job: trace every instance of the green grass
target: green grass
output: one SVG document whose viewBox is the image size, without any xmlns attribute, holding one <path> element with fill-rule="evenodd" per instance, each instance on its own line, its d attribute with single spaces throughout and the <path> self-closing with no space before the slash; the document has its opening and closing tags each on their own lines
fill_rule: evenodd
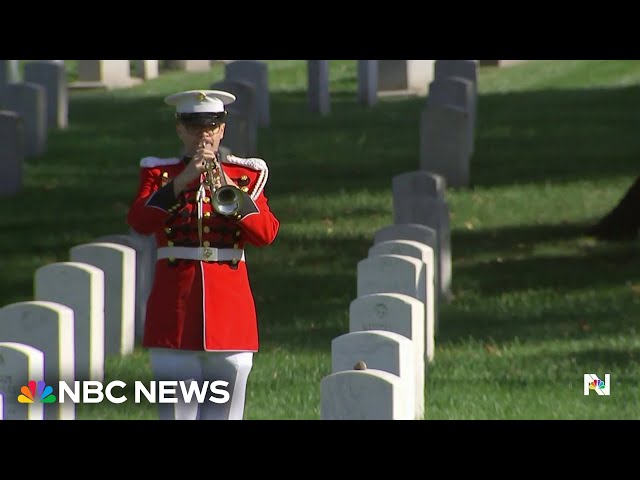
<svg viewBox="0 0 640 480">
<path fill-rule="evenodd" d="M 436 358 L 427 375 L 427 418 L 434 419 L 640 419 L 640 339 L 637 332 L 640 309 L 640 256 L 637 243 L 604 244 L 583 236 L 584 228 L 611 209 L 640 172 L 640 137 L 636 134 L 640 118 L 640 61 L 535 61 L 503 69 L 481 68 L 476 150 L 472 163 L 473 189 L 446 192 L 451 214 L 454 300 L 441 306 Z M 267 196 L 283 227 L 272 247 L 247 251 L 259 315 L 262 346 L 250 378 L 246 411 L 247 419 L 319 419 L 320 380 L 330 372 L 330 340 L 348 331 L 348 306 L 356 295 L 356 263 L 366 257 L 375 231 L 392 222 L 391 177 L 418 168 L 418 121 L 424 98 L 384 100 L 371 109 L 356 104 L 356 66 L 354 61 L 331 61 L 332 114 L 324 118 L 310 113 L 306 105 L 306 65 L 300 61 L 269 61 L 272 126 L 259 132 L 259 154 L 271 165 Z M 0 203 L 2 263 L 0 305 L 32 299 L 34 271 L 47 262 L 68 260 L 68 248 L 105 234 L 126 232 L 125 215 L 137 188 L 139 158 L 149 155 L 172 156 L 178 149 L 169 111 L 163 106 L 162 97 L 183 89 L 204 88 L 223 77 L 219 66 L 206 73 L 167 72 L 159 78 L 128 90 L 108 92 L 72 92 L 69 130 L 50 134 L 47 155 L 27 161 L 24 192 Z M 156 419 L 153 405 L 79 405 L 78 419 Z M 139 350 L 129 358 L 107 358 L 107 379 L 149 380 L 147 352 Z M 611 397 L 582 395 L 583 373 L 611 374 Z"/>
</svg>

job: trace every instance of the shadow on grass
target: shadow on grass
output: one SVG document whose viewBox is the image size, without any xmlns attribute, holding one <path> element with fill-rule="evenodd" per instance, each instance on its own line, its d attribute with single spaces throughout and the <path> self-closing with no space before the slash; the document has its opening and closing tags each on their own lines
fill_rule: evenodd
<svg viewBox="0 0 640 480">
<path fill-rule="evenodd" d="M 454 252 L 460 252 L 458 256 L 454 255 L 454 282 L 465 288 L 465 283 L 469 280 L 473 290 L 483 295 L 497 295 L 522 290 L 552 289 L 559 292 L 588 288 L 605 288 L 640 282 L 640 246 L 637 242 L 599 243 L 586 241 L 583 235 L 585 226 L 581 224 L 565 224 L 561 225 L 543 225 L 501 228 L 492 230 L 456 232 L 452 240 Z M 554 253 L 532 256 L 534 249 L 544 242 L 567 253 Z M 465 259 L 487 254 L 494 258 L 471 263 Z"/>
<path fill-rule="evenodd" d="M 593 242 L 583 236 L 584 224 L 561 224 L 512 227 L 490 230 L 457 232 L 452 238 L 454 247 L 453 284 L 455 298 L 452 304 L 441 306 L 441 333 L 438 343 L 447 343 L 470 339 L 485 341 L 491 340 L 511 341 L 517 338 L 533 340 L 560 338 L 580 339 L 593 334 L 614 334 L 633 331 L 637 322 L 630 311 L 640 313 L 640 302 L 634 300 L 640 293 L 636 288 L 640 283 L 640 246 L 637 242 L 603 243 Z M 533 253 L 542 243 L 549 247 L 549 254 Z"/>
<path fill-rule="evenodd" d="M 479 255 L 494 252 L 498 255 L 519 254 L 528 254 L 534 246 L 541 243 L 554 242 L 573 241 L 584 235 L 591 223 L 564 223 L 560 224 L 550 224 L 511 226 L 490 229 L 474 230 L 457 230 L 451 233 L 451 243 L 454 262 Z"/>
</svg>

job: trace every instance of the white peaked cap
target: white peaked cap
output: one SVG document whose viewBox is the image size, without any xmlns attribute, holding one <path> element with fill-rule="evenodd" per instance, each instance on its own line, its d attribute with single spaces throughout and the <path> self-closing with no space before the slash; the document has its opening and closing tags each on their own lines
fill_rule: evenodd
<svg viewBox="0 0 640 480">
<path fill-rule="evenodd" d="M 192 90 L 174 94 L 165 98 L 165 103 L 176 107 L 176 113 L 220 113 L 225 111 L 225 106 L 234 102 L 236 98 L 234 95 L 228 92 L 216 90 Z"/>
</svg>

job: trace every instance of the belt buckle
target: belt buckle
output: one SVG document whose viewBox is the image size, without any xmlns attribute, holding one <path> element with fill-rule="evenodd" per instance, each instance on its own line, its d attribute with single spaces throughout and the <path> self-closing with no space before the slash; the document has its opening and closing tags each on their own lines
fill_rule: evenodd
<svg viewBox="0 0 640 480">
<path fill-rule="evenodd" d="M 210 261 L 214 254 L 214 252 L 211 248 L 205 247 L 204 246 L 203 252 L 203 256 L 205 260 L 206 261 Z"/>
</svg>

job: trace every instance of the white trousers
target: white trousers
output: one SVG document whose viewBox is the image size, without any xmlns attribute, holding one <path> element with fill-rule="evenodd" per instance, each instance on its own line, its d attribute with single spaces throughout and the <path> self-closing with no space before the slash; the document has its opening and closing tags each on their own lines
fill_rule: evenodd
<svg viewBox="0 0 640 480">
<path fill-rule="evenodd" d="M 242 420 L 244 416 L 247 380 L 252 367 L 253 352 L 209 352 L 151 348 L 150 352 L 151 364 L 155 380 L 194 381 L 201 385 L 203 381 L 225 381 L 230 383 L 225 389 L 230 395 L 229 401 L 223 404 L 206 401 L 200 405 L 194 398 L 189 404 L 183 401 L 180 393 L 176 394 L 179 403 L 163 404 L 158 404 L 160 420 Z"/>
</svg>

